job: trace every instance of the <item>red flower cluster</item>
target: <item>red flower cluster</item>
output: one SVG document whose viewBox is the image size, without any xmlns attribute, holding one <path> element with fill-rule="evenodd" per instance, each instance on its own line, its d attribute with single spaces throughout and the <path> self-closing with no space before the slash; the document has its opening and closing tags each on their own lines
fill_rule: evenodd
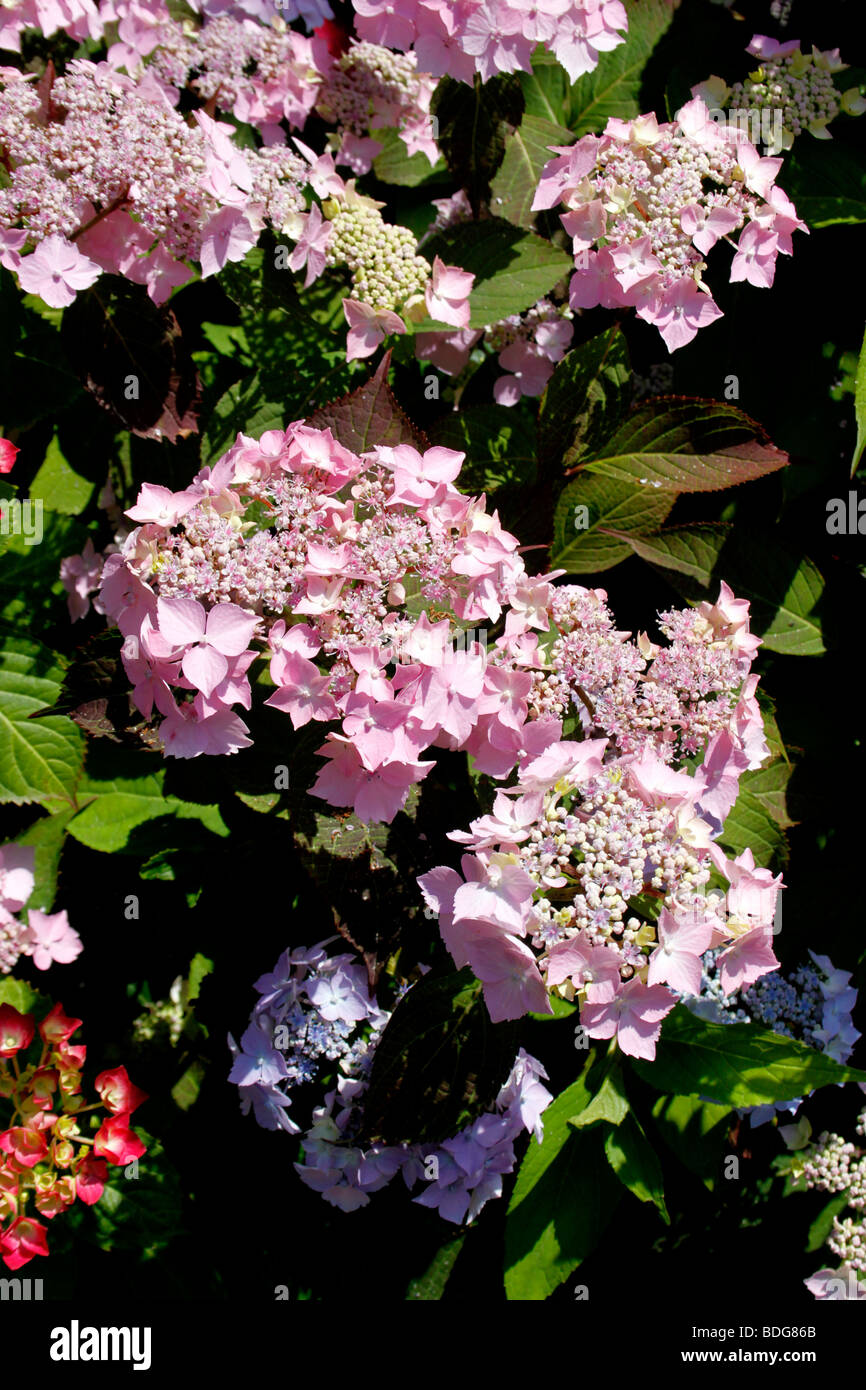
<svg viewBox="0 0 866 1390">
<path fill-rule="evenodd" d="M 47 1228 L 24 1210 L 32 1194 L 36 1212 L 49 1219 L 71 1206 L 77 1197 L 90 1206 L 98 1201 L 104 1190 L 108 1164 L 123 1165 L 143 1155 L 147 1147 L 129 1126 L 129 1116 L 148 1096 L 131 1082 L 123 1066 L 101 1072 L 94 1082 L 100 1101 L 85 1106 L 81 1090 L 81 1072 L 87 1047 L 69 1043 L 82 1020 L 66 1017 L 61 1004 L 55 1004 L 37 1028 L 42 1045 L 38 1061 L 25 1058 L 37 1031 L 34 1017 L 4 1003 L 0 1007 L 0 1106 L 10 1100 L 9 1128 L 0 1129 L 0 1257 L 9 1269 L 18 1269 L 36 1255 L 48 1255 Z M 109 1112 L 91 1138 L 83 1135 L 80 1116 L 103 1108 Z"/>
</svg>

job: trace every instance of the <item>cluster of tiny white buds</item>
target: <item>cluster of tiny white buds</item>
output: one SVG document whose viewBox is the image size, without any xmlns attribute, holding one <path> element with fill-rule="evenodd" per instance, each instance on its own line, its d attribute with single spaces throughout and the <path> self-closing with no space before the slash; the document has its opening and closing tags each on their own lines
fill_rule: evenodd
<svg viewBox="0 0 866 1390">
<path fill-rule="evenodd" d="M 852 1160 L 858 1152 L 853 1143 L 846 1141 L 839 1134 L 823 1131 L 804 1159 L 803 1173 L 808 1187 L 834 1193 L 846 1191 L 852 1183 Z"/>
<path fill-rule="evenodd" d="M 783 128 L 795 137 L 808 130 L 825 128 L 840 112 L 839 97 L 830 70 L 814 63 L 811 55 L 804 55 L 798 52 L 764 62 L 744 81 L 733 85 L 728 105 L 732 109 L 777 109 L 781 111 Z"/>
<path fill-rule="evenodd" d="M 408 228 L 384 222 L 377 207 L 358 201 L 329 200 L 325 209 L 332 217 L 333 233 L 325 255 L 328 266 L 346 265 L 352 274 L 353 297 L 377 309 L 397 311 L 411 300 L 422 301 L 430 273 L 429 263 L 417 253 L 414 235 Z"/>
<path fill-rule="evenodd" d="M 859 1272 L 866 1273 L 866 1222 L 849 1217 L 842 1219 L 834 1216 L 832 1232 L 827 1241 L 829 1247 L 842 1263 Z"/>
</svg>

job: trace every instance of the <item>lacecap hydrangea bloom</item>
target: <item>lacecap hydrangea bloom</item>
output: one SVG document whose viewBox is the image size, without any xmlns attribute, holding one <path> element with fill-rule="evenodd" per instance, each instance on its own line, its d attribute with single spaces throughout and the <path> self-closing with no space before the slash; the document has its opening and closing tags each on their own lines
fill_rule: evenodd
<svg viewBox="0 0 866 1390">
<path fill-rule="evenodd" d="M 283 123 L 300 131 L 314 108 L 324 79 L 335 63 L 324 40 L 287 28 L 272 8 L 270 24 L 256 22 L 241 11 L 223 13 L 207 19 L 199 26 L 173 18 L 161 3 L 149 4 L 134 0 L 118 30 L 118 40 L 108 48 L 107 63 L 139 80 L 147 77 L 150 84 L 158 84 L 170 105 L 177 106 L 182 91 L 229 114 L 257 128 L 266 146 L 286 144 Z"/>
<path fill-rule="evenodd" d="M 146 285 L 153 301 L 162 304 L 174 288 L 192 278 L 187 261 L 199 261 L 203 278 L 217 272 L 228 262 L 242 260 L 268 222 L 279 230 L 302 211 L 308 164 L 300 154 L 285 147 L 243 150 L 233 143 L 234 128 L 196 110 L 190 124 L 170 106 L 155 79 L 146 76 L 138 83 L 106 65 L 75 59 L 47 91 L 8 69 L 0 77 L 0 144 L 11 176 L 0 194 L 0 263 L 17 275 L 21 287 L 54 307 L 66 307 L 105 270 Z"/>
<path fill-rule="evenodd" d="M 589 1038 L 614 1039 L 626 1054 L 653 1059 L 662 1020 L 683 993 L 699 992 L 705 951 L 724 945 L 718 962 L 726 994 L 779 967 L 771 943 L 780 878 L 757 866 L 749 850 L 730 860 L 717 842 L 734 802 L 743 770 L 760 765 L 768 753 L 749 664 L 760 641 L 749 633 L 748 606 L 723 585 L 717 603 L 662 615 L 662 629 L 672 639 L 666 649 L 615 630 L 602 593 L 568 585 L 554 591 L 547 663 L 538 662 L 526 697 L 536 708 L 579 720 L 581 738 L 552 742 L 538 757 L 521 756 L 515 782 L 497 793 L 491 813 L 448 837 L 465 846 L 460 872 L 442 865 L 418 879 L 427 903 L 438 915 L 443 939 L 458 967 L 469 965 L 482 983 L 493 1021 L 550 1010 L 549 991 L 580 1003 L 580 1022 Z M 714 872 L 728 885 L 723 908 L 704 891 Z M 703 755 L 694 772 L 684 761 Z"/>
<path fill-rule="evenodd" d="M 241 14 L 226 13 L 206 19 L 200 28 L 172 18 L 160 4 L 147 6 L 137 0 L 119 28 L 119 40 L 108 49 L 107 63 L 137 79 L 158 84 L 170 105 L 177 106 L 183 91 L 258 129 L 267 148 L 285 146 L 287 129 L 301 131 L 314 111 L 329 125 L 328 146 L 337 163 L 348 166 L 354 174 L 366 174 L 383 146 L 374 133 L 386 128 L 397 129 L 409 155 L 424 151 L 432 166 L 438 157 L 430 114 L 430 101 L 437 79 L 419 70 L 415 54 L 396 54 L 387 48 L 351 39 L 345 52 L 332 53 L 324 37 L 303 35 L 272 14 L 270 24 L 260 24 Z"/>
<path fill-rule="evenodd" d="M 364 820 L 390 820 L 434 764 L 421 756 L 431 746 L 470 750 L 481 768 L 504 775 L 522 752 L 539 753 L 561 734 L 561 722 L 539 704 L 529 709 L 539 631 L 548 630 L 549 582 L 528 576 L 515 539 L 483 503 L 455 489 L 464 455 L 445 448 L 377 447 L 361 458 L 337 442 L 330 433 L 298 422 L 255 441 L 241 434 L 232 449 L 181 493 L 146 484 L 127 516 L 136 524 L 119 551 L 104 560 L 98 602 L 125 638 L 122 655 L 137 707 L 145 717 L 160 716 L 158 735 L 167 756 L 232 753 L 250 744 L 249 731 L 236 710 L 251 708 L 249 669 L 258 656 L 267 658 L 274 690 L 266 702 L 287 715 L 296 729 L 314 720 L 334 726 L 319 751 L 326 761 L 312 792 L 336 806 L 350 806 Z M 495 624 L 507 609 L 506 631 L 487 660 L 483 624 Z"/>
<path fill-rule="evenodd" d="M 739 127 L 714 123 L 702 98 L 696 97 L 678 111 L 674 121 L 660 124 L 653 113 L 631 121 L 610 118 L 602 136 L 586 135 L 573 146 L 555 147 L 555 157 L 544 168 L 532 207 L 537 210 L 565 206 L 561 221 L 573 244 L 576 268 L 568 296 L 572 309 L 634 307 L 639 317 L 657 327 L 670 352 L 690 342 L 698 331 L 722 315 L 702 277 L 708 266 L 704 258 L 722 239 L 734 247 L 729 279 L 767 288 L 773 284 L 777 255 L 792 255 L 792 233 L 808 230 L 785 193 L 774 184 L 783 161 L 761 155 Z"/>
<path fill-rule="evenodd" d="M 300 1133 L 299 1125 L 288 1115 L 293 1090 L 339 1068 L 335 1086 L 326 1093 L 302 1139 L 304 1158 L 294 1165 L 302 1181 L 344 1212 L 369 1204 L 370 1194 L 381 1189 L 399 1174 L 408 1188 L 427 1182 L 415 1202 L 437 1209 L 444 1219 L 457 1223 L 474 1218 L 488 1200 L 502 1195 L 502 1176 L 515 1167 L 514 1142 L 525 1129 L 542 1140 L 543 1113 L 552 1098 L 540 1081 L 547 1076 L 540 1064 L 521 1049 L 491 1109 L 443 1143 L 357 1143 L 375 1051 L 392 1012 L 379 1007 L 370 993 L 365 969 L 350 955 L 328 956 L 327 941 L 283 953 L 273 972 L 262 976 L 254 985 L 260 997 L 239 1045 L 229 1036 L 234 1062 L 228 1079 L 239 1087 L 242 1112 L 251 1111 L 262 1128 Z M 396 994 L 399 1001 L 412 986 L 403 985 Z"/>
<path fill-rule="evenodd" d="M 363 1098 L 378 1036 L 370 1040 L 361 1063 L 340 1065 L 345 1073 L 313 1113 L 313 1124 L 303 1138 L 304 1162 L 294 1164 L 301 1180 L 343 1211 L 368 1204 L 369 1194 L 386 1186 L 399 1174 L 410 1191 L 420 1182 L 427 1183 L 413 1201 L 436 1210 L 442 1218 L 456 1224 L 474 1220 L 487 1201 L 502 1196 L 503 1175 L 512 1172 L 517 1162 L 513 1143 L 526 1130 L 540 1142 L 543 1136 L 543 1113 L 553 1098 L 540 1081 L 548 1076 L 539 1062 L 521 1049 L 490 1111 L 484 1112 L 455 1135 L 441 1143 L 353 1144 L 363 1117 Z"/>
</svg>

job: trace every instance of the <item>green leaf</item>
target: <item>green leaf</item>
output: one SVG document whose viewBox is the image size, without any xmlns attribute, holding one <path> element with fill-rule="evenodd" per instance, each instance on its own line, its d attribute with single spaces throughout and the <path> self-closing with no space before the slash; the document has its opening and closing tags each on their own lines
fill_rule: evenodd
<svg viewBox="0 0 866 1390">
<path fill-rule="evenodd" d="M 629 538 L 653 532 L 665 521 L 676 499 L 672 494 L 614 481 L 608 478 L 582 473 L 562 491 L 555 507 L 550 567 L 564 569 L 570 574 L 598 573 L 611 568 L 629 557 L 633 550 Z"/>
<path fill-rule="evenodd" d="M 512 75 L 499 75 L 484 84 L 478 78 L 472 86 L 445 76 L 439 83 L 431 99 L 431 113 L 438 121 L 438 142 L 456 186 L 465 189 L 475 212 L 488 199 L 491 180 L 505 153 L 507 137 L 520 122 L 523 112 L 523 96 L 519 79 Z"/>
<path fill-rule="evenodd" d="M 3 343 L 0 349 L 0 417 L 6 432 L 15 427 L 25 430 L 38 420 L 50 416 L 53 422 L 64 408 L 83 393 L 62 346 L 57 331 L 26 305 L 10 272 L 0 268 L 0 319 L 3 325 Z"/>
<path fill-rule="evenodd" d="M 859 357 L 855 380 L 854 406 L 857 431 L 857 436 L 851 468 L 851 478 L 856 473 L 866 445 L 866 332 L 864 336 Z"/>
<path fill-rule="evenodd" d="M 555 993 L 551 993 L 549 997 L 551 1012 L 547 1013 L 530 1012 L 528 1016 L 539 1022 L 548 1022 L 561 1020 L 567 1018 L 573 1018 L 578 1012 L 578 1006 L 568 1001 Z"/>
<path fill-rule="evenodd" d="M 666 1018 L 654 1062 L 634 1061 L 633 1066 L 639 1075 L 658 1090 L 677 1094 L 702 1096 L 716 1104 L 739 1107 L 769 1104 L 796 1098 L 823 1085 L 866 1081 L 866 1072 L 844 1066 L 800 1042 L 748 1023 L 714 1024 L 694 1016 L 681 1004 Z"/>
<path fill-rule="evenodd" d="M 25 634 L 39 625 L 41 630 L 56 618 L 68 624 L 68 612 L 59 575 L 61 558 L 82 551 L 88 534 L 78 520 L 44 508 L 42 521 L 43 535 L 39 544 L 29 543 L 29 538 L 21 534 L 9 536 L 0 563 L 0 620 L 11 625 L 20 625 Z"/>
<path fill-rule="evenodd" d="M 627 0 L 628 29 L 626 41 L 609 52 L 601 54 L 597 66 L 590 72 L 581 76 L 571 88 L 568 124 L 577 137 L 590 132 L 600 134 L 609 118 L 633 119 L 648 109 L 641 100 L 644 71 L 653 51 L 673 20 L 673 9 L 668 0 Z"/>
<path fill-rule="evenodd" d="M 784 831 L 795 824 L 787 811 L 787 786 L 793 772 L 793 766 L 785 757 L 777 757 L 762 767 L 744 772 L 740 779 L 737 799 L 725 823 L 719 842 L 735 855 L 750 847 L 758 866 L 767 867 L 787 862 L 788 848 Z"/>
<path fill-rule="evenodd" d="M 436 420 L 430 431 L 431 443 L 466 453 L 458 481 L 462 491 L 476 495 L 481 492 L 490 493 L 504 486 L 525 486 L 534 480 L 536 469 L 534 434 L 519 407 L 506 407 L 493 404 L 481 404 L 446 412 Z"/>
<path fill-rule="evenodd" d="M 88 797 L 93 797 L 69 823 L 68 832 L 81 843 L 93 849 L 108 853 L 124 850 L 135 827 L 162 816 L 176 816 L 181 819 L 199 819 L 206 829 L 221 836 L 229 834 L 216 805 L 200 805 L 164 795 L 162 788 L 165 772 L 161 769 L 157 774 L 131 778 L 117 778 L 112 781 L 84 780 L 79 791 L 79 800 L 84 803 Z"/>
<path fill-rule="evenodd" d="M 720 1106 L 701 1100 L 696 1096 L 661 1095 L 651 1110 L 655 1125 L 665 1143 L 687 1168 L 698 1175 L 710 1188 L 714 1183 L 715 1175 L 719 1172 L 728 1130 L 727 1121 L 731 1113 L 730 1106 Z"/>
<path fill-rule="evenodd" d="M 100 1201 L 90 1209 L 97 1242 L 104 1250 L 128 1251 L 140 1260 L 148 1261 L 159 1255 L 182 1229 L 182 1200 L 177 1170 L 167 1162 L 162 1145 L 135 1126 L 148 1145 L 147 1152 L 138 1162 L 138 1178 L 126 1177 L 124 1168 L 113 1168 L 113 1181 L 107 1185 Z"/>
<path fill-rule="evenodd" d="M 540 468 L 553 471 L 571 467 L 585 457 L 593 457 L 604 441 L 614 433 L 625 415 L 629 405 L 631 372 L 625 338 L 617 325 L 571 350 L 557 366 L 544 392 L 538 416 L 538 454 Z"/>
<path fill-rule="evenodd" d="M 606 1155 L 611 1166 L 622 1184 L 642 1202 L 654 1202 L 666 1224 L 671 1224 L 664 1198 L 662 1169 L 657 1156 L 635 1116 L 629 1112 L 618 1126 L 607 1131 L 604 1144 Z"/>
<path fill-rule="evenodd" d="M 629 1103 L 625 1093 L 621 1069 L 617 1064 L 605 1071 L 600 1087 L 586 1107 L 568 1121 L 577 1129 L 602 1121 L 617 1127 L 629 1113 Z"/>
<path fill-rule="evenodd" d="M 750 848 L 759 867 L 781 867 L 787 862 L 789 850 L 784 830 L 762 802 L 741 784 L 736 802 L 728 816 L 718 842 L 733 855 L 737 855 Z"/>
<path fill-rule="evenodd" d="M 711 400 L 695 399 L 682 400 L 658 397 L 636 408 L 614 434 L 585 457 L 584 468 L 620 481 L 673 493 L 718 491 L 757 479 L 788 466 L 788 455 L 767 441 L 760 426 L 735 407 Z"/>
<path fill-rule="evenodd" d="M 248 391 L 249 401 L 244 403 L 249 422 L 256 411 L 266 415 L 270 423 L 264 424 L 260 413 L 256 429 L 277 428 L 276 419 L 288 421 L 304 418 L 315 408 L 347 390 L 355 377 L 364 373 L 364 364 L 345 362 L 346 325 L 342 305 L 347 290 L 343 274 L 329 270 L 307 289 L 299 290 L 297 279 L 285 265 L 288 247 L 268 233 L 240 264 L 227 264 L 220 276 L 220 283 L 237 304 L 246 343 L 247 364 L 256 366 L 255 393 Z M 247 433 L 256 433 L 240 420 L 237 427 Z"/>
<path fill-rule="evenodd" d="M 190 1109 L 197 1099 L 207 1069 L 205 1062 L 200 1059 L 196 1059 L 187 1067 L 178 1081 L 171 1089 L 171 1095 L 179 1109 L 186 1111 Z"/>
<path fill-rule="evenodd" d="M 414 187 L 431 182 L 438 182 L 445 169 L 445 162 L 440 158 L 435 165 L 431 164 L 426 154 L 420 151 L 410 156 L 405 143 L 396 128 L 371 129 L 371 134 L 383 147 L 382 152 L 373 160 L 373 170 L 376 177 L 383 182 L 408 187 Z"/>
<path fill-rule="evenodd" d="M 140 712 L 130 708 L 130 684 L 120 657 L 122 638 L 117 629 L 104 629 L 87 638 L 72 654 L 64 674 L 60 696 L 48 712 L 69 715 L 77 725 L 92 737 L 109 737 L 116 743 L 121 736 L 133 738 L 137 737 L 130 727 L 142 724 Z"/>
<path fill-rule="evenodd" d="M 505 1287 L 509 1301 L 540 1301 L 548 1298 L 598 1244 L 623 1191 L 605 1157 L 601 1135 L 596 1130 L 576 1131 L 568 1121 L 588 1103 L 589 1093 L 583 1076 L 554 1100 L 544 1113 L 544 1137 L 540 1146 L 532 1139 L 523 1160 L 508 1209 L 505 1236 Z"/>
<path fill-rule="evenodd" d="M 522 72 L 518 74 L 524 98 L 526 113 L 558 125 L 563 124 L 566 107 L 566 95 L 569 89 L 568 76 L 549 50 L 539 45 L 532 57 L 532 69 L 530 73 Z"/>
<path fill-rule="evenodd" d="M 8 1004 L 23 1014 L 32 1013 L 39 1021 L 50 1011 L 51 1003 L 47 998 L 32 988 L 27 982 L 17 979 L 11 975 L 4 975 L 0 980 L 0 1004 Z"/>
<path fill-rule="evenodd" d="M 441 1300 L 446 1285 L 464 1243 L 466 1233 L 461 1233 L 458 1237 L 445 1243 L 437 1252 L 424 1274 L 410 1281 L 406 1295 L 407 1300 L 424 1300 L 428 1301 Z"/>
<path fill-rule="evenodd" d="M 96 485 L 74 471 L 62 454 L 55 435 L 48 446 L 44 460 L 30 486 L 29 494 L 32 499 L 39 498 L 55 511 L 70 515 L 77 515 L 84 510 L 90 501 Z"/>
<path fill-rule="evenodd" d="M 824 580 L 812 560 L 794 554 L 770 532 L 719 524 L 696 523 L 671 528 L 656 534 L 619 534 L 636 554 L 661 571 L 686 599 L 717 599 L 719 583 L 723 578 L 740 597 L 749 598 L 751 605 L 751 630 L 761 636 L 768 649 L 791 655 L 820 655 L 825 649 L 821 617 Z"/>
<path fill-rule="evenodd" d="M 657 569 L 674 571 L 686 579 L 694 581 L 693 585 L 685 584 L 680 590 L 688 589 L 687 597 L 706 591 L 712 586 L 714 574 L 722 548 L 733 532 L 730 525 L 719 523 L 691 523 L 670 527 L 658 533 L 646 532 L 629 544 L 629 548 Z M 680 581 L 668 575 L 670 582 L 681 588 Z M 624 529 L 619 530 L 625 539 Z"/>
<path fill-rule="evenodd" d="M 779 758 L 767 763 L 764 767 L 745 771 L 740 778 L 740 788 L 747 791 L 766 811 L 769 816 L 782 828 L 787 828 L 795 824 L 788 813 L 787 800 L 787 786 L 794 769 L 792 764 L 785 759 Z"/>
<path fill-rule="evenodd" d="M 213 971 L 214 962 L 200 953 L 196 953 L 190 965 L 187 982 L 186 996 L 187 1002 L 192 1003 L 198 999 L 202 982 Z"/>
<path fill-rule="evenodd" d="M 246 340 L 245 330 L 241 326 L 217 324 L 208 322 L 202 322 L 201 329 L 203 335 L 219 354 L 227 357 L 244 356 L 249 356 L 249 346 Z"/>
<path fill-rule="evenodd" d="M 550 292 L 558 282 L 568 276 L 573 268 L 573 260 L 568 254 L 540 236 L 522 230 L 499 218 L 492 218 L 479 222 L 465 223 L 434 236 L 420 249 L 431 262 L 437 254 L 448 264 L 455 264 L 476 276 L 470 299 L 470 327 L 481 328 L 527 309 Z"/>
<path fill-rule="evenodd" d="M 75 839 L 91 848 L 106 852 L 113 852 L 124 848 L 132 831 L 139 825 L 148 820 L 166 813 L 165 801 L 157 784 L 148 789 L 145 783 L 151 779 L 144 779 L 141 790 L 125 793 L 108 793 L 97 798 L 84 808 L 70 825 L 69 830 Z"/>
<path fill-rule="evenodd" d="M 407 443 L 422 451 L 429 445 L 422 431 L 415 427 L 399 406 L 388 382 L 388 373 L 391 353 L 386 351 L 376 372 L 362 385 L 340 399 L 319 409 L 306 420 L 310 428 L 321 429 L 330 428 L 338 442 L 359 455 L 379 445 L 395 446 L 401 443 Z"/>
<path fill-rule="evenodd" d="M 211 463 L 222 455 L 235 441 L 238 431 L 257 439 L 268 430 L 284 428 L 284 407 L 266 398 L 258 372 L 233 384 L 219 399 L 215 405 L 201 442 L 201 464 Z"/>
<path fill-rule="evenodd" d="M 492 203 L 498 215 L 519 226 L 532 227 L 535 218 L 532 205 L 543 167 L 553 156 L 549 147 L 568 145 L 572 140 L 571 132 L 565 127 L 551 120 L 526 113 L 520 125 L 507 141 L 504 159 L 491 185 Z"/>
<path fill-rule="evenodd" d="M 517 1025 L 506 1023 L 492 1024 L 477 981 L 468 968 L 443 975 L 434 970 L 417 983 L 397 1005 L 377 1047 L 364 1107 L 363 1139 L 396 1142 L 407 1140 L 439 1142 L 452 1135 L 490 1106 L 509 1073 L 516 1053 Z"/>
<path fill-rule="evenodd" d="M 834 1195 L 823 1208 L 819 1215 L 812 1223 L 809 1229 L 806 1250 L 809 1254 L 819 1250 L 826 1242 L 833 1229 L 833 1219 L 844 1211 L 849 1201 L 849 1192 L 845 1191 Z"/>
<path fill-rule="evenodd" d="M 62 670 L 53 654 L 36 642 L 5 635 L 0 640 L 0 800 L 20 804 L 36 802 L 46 805 L 60 801 L 72 802 L 83 759 L 83 740 L 80 732 L 71 720 L 61 715 L 34 719 L 29 716 L 55 702 L 61 688 Z"/>
<path fill-rule="evenodd" d="M 821 141 L 804 137 L 796 139 L 793 149 L 785 157 L 779 182 L 792 199 L 799 215 L 811 228 L 817 229 L 839 224 L 854 224 L 866 221 L 866 173 L 860 153 L 847 147 L 839 140 Z"/>
</svg>

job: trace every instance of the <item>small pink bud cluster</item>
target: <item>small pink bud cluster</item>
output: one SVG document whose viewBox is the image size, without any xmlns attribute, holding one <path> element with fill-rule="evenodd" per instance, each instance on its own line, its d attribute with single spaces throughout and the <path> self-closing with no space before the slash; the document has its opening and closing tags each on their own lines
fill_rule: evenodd
<svg viewBox="0 0 866 1390">
<path fill-rule="evenodd" d="M 782 160 L 762 157 L 739 128 L 717 125 L 698 96 L 681 109 L 673 122 L 660 124 L 652 113 L 631 121 L 610 119 L 602 136 L 587 135 L 571 147 L 555 147 L 556 157 L 545 166 L 533 203 L 534 210 L 566 206 L 561 222 L 572 240 L 577 270 L 571 281 L 569 301 L 572 309 L 634 306 L 639 317 L 657 326 L 670 352 L 693 340 L 698 330 L 722 315 L 702 277 L 707 267 L 704 258 L 721 239 L 735 247 L 729 279 L 767 288 L 773 284 L 777 254 L 791 255 L 793 231 L 807 230 L 784 191 L 774 185 Z"/>
<path fill-rule="evenodd" d="M 69 1042 L 82 1020 L 66 1017 L 61 1004 L 55 1004 L 37 1027 L 41 1048 L 35 1060 L 27 1056 L 37 1030 L 34 1017 L 4 1003 L 0 1007 L 0 1108 L 7 1109 L 4 1128 L 0 1132 L 0 1256 L 9 1269 L 19 1269 L 37 1255 L 48 1255 L 47 1228 L 26 1210 L 31 1197 L 37 1215 L 50 1219 L 70 1208 L 77 1198 L 91 1206 L 104 1194 L 108 1164 L 124 1165 L 146 1153 L 146 1146 L 129 1126 L 130 1115 L 148 1096 L 131 1082 L 123 1066 L 101 1072 L 93 1083 L 100 1100 L 85 1106 L 80 1084 L 87 1047 Z M 81 1116 L 102 1109 L 108 1112 L 92 1138 L 82 1134 Z"/>
<path fill-rule="evenodd" d="M 697 614 L 708 659 L 725 650 L 736 662 L 740 699 L 732 710 L 723 705 L 724 725 L 707 741 L 703 760 L 695 772 L 672 766 L 680 722 L 676 700 L 653 718 L 646 741 L 600 736 L 604 726 L 583 687 L 573 687 L 584 703 L 584 738 L 550 743 L 540 755 L 521 759 L 515 783 L 497 793 L 492 813 L 448 837 L 466 846 L 460 870 L 440 866 L 419 879 L 426 902 L 439 916 L 441 934 L 458 967 L 469 965 L 482 983 L 493 1021 L 550 1011 L 549 990 L 579 1001 L 581 1025 L 589 1038 L 616 1038 L 623 1052 L 652 1060 L 663 1017 L 674 1007 L 678 993 L 699 993 L 704 952 L 726 945 L 718 960 L 725 994 L 751 983 L 779 965 L 772 951 L 772 928 L 780 880 L 756 865 L 749 850 L 731 861 L 715 842 L 736 799 L 741 772 L 766 756 L 752 678 L 744 680 L 756 641 L 748 632 L 748 608 L 724 586 L 718 602 Z M 707 899 L 704 889 L 714 869 L 730 884 L 725 916 Z M 676 689 L 677 679 L 662 663 L 659 688 Z M 635 667 L 625 660 L 622 681 L 629 687 Z"/>
<path fill-rule="evenodd" d="M 34 851 L 32 847 L 11 843 L 0 847 L 0 975 L 12 971 L 21 955 L 31 957 L 37 969 L 46 970 L 54 963 L 70 963 L 80 954 L 82 947 L 79 935 L 70 927 L 66 911 L 50 914 L 30 907 L 26 922 L 16 915 L 24 908 L 34 889 Z"/>
<path fill-rule="evenodd" d="M 531 56 L 537 45 L 543 44 L 566 70 L 572 82 L 596 67 L 601 52 L 609 51 L 623 42 L 628 18 L 620 0 L 514 0 L 392 0 L 353 0 L 359 37 L 404 52 L 413 47 L 421 68 L 437 77 L 446 75 L 471 84 L 478 73 L 485 82 L 497 74 L 531 70 Z"/>
</svg>

